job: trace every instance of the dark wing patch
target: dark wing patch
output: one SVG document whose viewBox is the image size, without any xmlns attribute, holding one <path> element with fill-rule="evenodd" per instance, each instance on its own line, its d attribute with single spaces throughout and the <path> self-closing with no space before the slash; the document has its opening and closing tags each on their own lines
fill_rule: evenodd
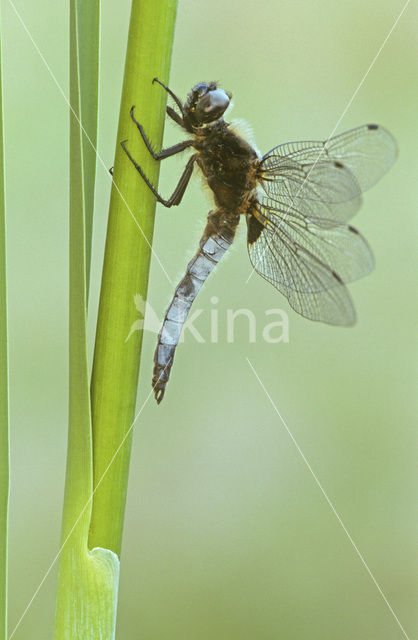
<svg viewBox="0 0 418 640">
<path fill-rule="evenodd" d="M 257 241 L 261 233 L 265 226 L 252 214 L 248 214 L 247 219 L 247 240 L 248 244 L 252 245 L 253 243 Z"/>
</svg>

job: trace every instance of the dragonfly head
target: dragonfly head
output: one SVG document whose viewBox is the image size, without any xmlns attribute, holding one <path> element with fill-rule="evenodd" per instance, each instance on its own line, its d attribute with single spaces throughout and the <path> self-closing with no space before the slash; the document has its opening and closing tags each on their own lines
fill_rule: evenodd
<svg viewBox="0 0 418 640">
<path fill-rule="evenodd" d="M 221 118 L 229 105 L 232 95 L 218 87 L 216 83 L 212 82 L 210 83 L 200 83 L 194 87 L 188 96 L 184 106 L 184 110 L 193 128 L 198 128 L 206 124 L 212 123 Z"/>
</svg>

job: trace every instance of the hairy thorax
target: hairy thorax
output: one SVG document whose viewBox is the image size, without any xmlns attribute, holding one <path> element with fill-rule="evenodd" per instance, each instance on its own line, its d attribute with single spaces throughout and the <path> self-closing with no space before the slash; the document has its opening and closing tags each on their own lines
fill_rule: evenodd
<svg viewBox="0 0 418 640">
<path fill-rule="evenodd" d="M 227 123 L 222 121 L 204 129 L 195 139 L 195 147 L 198 153 L 197 162 L 205 177 L 208 185 L 212 190 L 217 207 L 221 209 L 227 209 L 236 214 L 244 214 L 248 208 L 248 203 L 252 196 L 258 180 L 259 161 L 256 150 L 241 137 L 232 131 Z"/>
</svg>

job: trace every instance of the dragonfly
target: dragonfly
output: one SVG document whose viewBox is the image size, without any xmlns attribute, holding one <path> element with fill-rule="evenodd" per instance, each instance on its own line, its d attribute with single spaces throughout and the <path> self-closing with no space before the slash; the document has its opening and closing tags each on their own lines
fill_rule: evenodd
<svg viewBox="0 0 418 640">
<path fill-rule="evenodd" d="M 241 218 L 246 219 L 248 252 L 253 269 L 285 296 L 293 309 L 310 320 L 342 326 L 355 324 L 356 314 L 346 284 L 364 276 L 374 268 L 373 254 L 367 242 L 355 227 L 347 223 L 362 205 L 362 193 L 375 184 L 391 167 L 397 157 L 397 145 L 391 134 L 378 124 L 365 124 L 324 141 L 303 141 L 280 144 L 263 155 L 238 132 L 233 122 L 228 122 L 223 118 L 233 95 L 213 82 L 202 82 L 193 87 L 184 103 L 158 78 L 153 78 L 172 98 L 176 108 L 166 106 L 166 114 L 189 135 L 186 139 L 156 153 L 132 107 L 130 116 L 151 156 L 159 161 L 189 149 L 193 151 L 171 196 L 164 200 L 129 151 L 126 140 L 120 144 L 131 162 L 159 203 L 166 207 L 179 206 L 195 168 L 200 171 L 212 192 L 215 207 L 209 214 L 197 252 L 188 264 L 165 315 L 155 351 L 152 385 L 157 403 L 163 399 L 181 332 L 193 302 L 205 281 L 231 245 Z"/>
</svg>

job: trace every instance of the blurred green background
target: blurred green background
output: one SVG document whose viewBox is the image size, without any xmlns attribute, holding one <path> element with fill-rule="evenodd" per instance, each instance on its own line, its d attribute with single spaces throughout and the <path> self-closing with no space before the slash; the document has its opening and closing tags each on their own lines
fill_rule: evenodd
<svg viewBox="0 0 418 640">
<path fill-rule="evenodd" d="M 294 314 L 283 297 L 255 274 L 245 286 L 250 270 L 243 234 L 201 293 L 197 305 L 205 311 L 195 324 L 207 341 L 198 345 L 189 334 L 179 349 L 165 400 L 159 408 L 151 397 L 135 427 L 121 569 L 118 638 L 153 640 L 275 639 L 298 640 L 393 640 L 404 636 L 247 363 L 249 358 L 410 638 L 417 632 L 416 599 L 416 432 L 416 291 L 414 238 L 417 210 L 417 88 L 418 66 L 417 5 L 411 2 L 339 126 L 338 132 L 372 121 L 385 125 L 397 139 L 401 153 L 393 169 L 365 198 L 363 209 L 354 221 L 373 247 L 377 265 L 372 275 L 350 287 L 360 319 L 353 329 L 339 329 L 310 322 Z M 10 316 L 12 475 L 10 543 L 10 630 L 15 625 L 58 550 L 65 466 L 67 414 L 68 108 L 7 0 L 3 5 L 3 37 Z M 402 8 L 403 2 L 349 1 L 202 2 L 182 0 L 179 7 L 170 86 L 183 97 L 198 80 L 217 80 L 235 95 L 233 117 L 246 119 L 253 127 L 258 147 L 264 152 L 279 143 L 299 139 L 324 139 L 329 135 Z M 130 2 L 103 2 L 102 15 L 99 153 L 109 168 L 113 162 Z M 177 282 L 196 247 L 211 203 L 196 179 L 179 210 L 157 209 L 154 248 L 171 278 Z M 68 93 L 68 6 L 64 1 L 14 2 L 61 87 Z M 281 308 L 289 313 L 290 343 L 266 345 L 259 330 L 255 344 L 249 343 L 245 319 L 238 320 L 235 342 L 226 343 L 225 309 L 252 308 L 261 330 L 266 309 Z M 99 165 L 89 328 L 93 345 L 110 186 L 108 174 Z M 56 569 L 52 569 L 14 637 L 35 640 L 52 637 Z M 174 290 L 154 259 L 148 301 L 161 316 Z M 155 335 L 145 333 L 138 408 L 149 395 Z M 162 169 L 160 187 L 165 195 L 174 187 L 185 158 L 167 160 Z M 218 296 L 220 343 L 209 344 L 211 297 Z M 168 143 L 183 137 L 171 124 L 165 133 Z"/>
</svg>

